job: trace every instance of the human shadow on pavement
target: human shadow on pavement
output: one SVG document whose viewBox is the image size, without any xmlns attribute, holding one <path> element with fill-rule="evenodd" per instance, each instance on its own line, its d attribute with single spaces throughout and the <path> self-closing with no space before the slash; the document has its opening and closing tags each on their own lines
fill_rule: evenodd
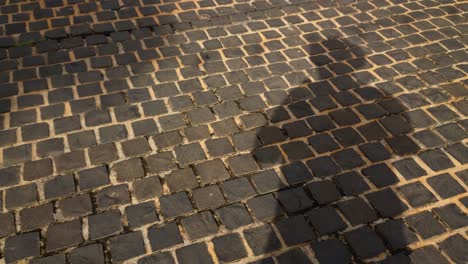
<svg viewBox="0 0 468 264">
<path fill-rule="evenodd" d="M 382 83 L 378 86 L 372 85 L 378 78 L 368 70 L 373 67 L 366 58 L 367 50 L 342 38 L 333 38 L 308 45 L 309 59 L 315 68 L 306 70 L 313 75 L 315 80 L 303 78 L 297 88 L 286 91 L 281 90 L 270 92 L 270 96 L 284 97 L 279 105 L 265 112 L 273 124 L 257 129 L 256 134 L 260 142 L 253 142 L 257 147 L 252 151 L 256 160 L 265 171 L 252 176 L 252 181 L 265 190 L 280 189 L 275 194 L 277 202 L 272 194 L 257 197 L 246 203 L 256 218 L 261 221 L 279 217 L 273 222 L 287 246 L 295 246 L 310 242 L 315 256 L 321 263 L 341 263 L 378 258 L 383 259 L 386 253 L 390 257 L 385 261 L 398 261 L 394 263 L 410 263 L 407 246 L 417 241 L 417 237 L 399 216 L 409 209 L 392 187 L 400 181 L 389 161 L 398 156 L 410 155 L 419 151 L 418 145 L 405 135 L 412 131 L 412 126 L 401 114 L 408 109 L 398 100 L 387 93 L 392 86 L 391 82 Z M 276 257 L 280 263 L 309 263 L 304 250 L 297 247 Z M 267 252 L 280 248 L 280 242 L 272 228 L 263 226 L 257 230 L 269 235 L 260 246 Z M 401 164 L 400 168 L 406 166 L 409 170 L 418 168 L 417 164 Z M 282 176 L 269 169 L 276 166 L 280 169 Z M 273 259 L 269 258 L 261 263 L 268 263 Z"/>
</svg>

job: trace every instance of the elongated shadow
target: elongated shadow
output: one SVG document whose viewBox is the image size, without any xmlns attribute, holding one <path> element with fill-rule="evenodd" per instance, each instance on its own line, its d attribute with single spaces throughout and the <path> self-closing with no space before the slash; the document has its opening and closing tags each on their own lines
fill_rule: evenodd
<svg viewBox="0 0 468 264">
<path fill-rule="evenodd" d="M 400 182 L 393 168 L 383 163 L 399 155 L 407 155 L 418 152 L 420 148 L 405 135 L 413 130 L 401 113 L 407 109 L 400 101 L 387 94 L 381 87 L 372 85 L 378 79 L 368 69 L 373 67 L 366 56 L 366 49 L 340 38 L 332 38 L 327 40 L 309 44 L 306 50 L 314 67 L 306 70 L 315 78 L 294 80 L 301 83 L 294 89 L 273 91 L 269 94 L 284 98 L 277 106 L 267 111 L 268 118 L 272 121 L 271 125 L 257 129 L 256 134 L 262 145 L 253 150 L 253 155 L 263 170 L 279 166 L 285 186 L 275 194 L 279 202 L 268 214 L 280 217 L 273 222 L 289 247 L 310 241 L 316 258 L 322 263 L 345 263 L 377 257 L 389 252 L 394 260 L 404 263 L 409 260 L 407 246 L 418 240 L 402 219 L 393 220 L 409 208 L 390 187 Z M 276 258 L 282 263 L 308 263 L 302 250 L 295 249 Z M 266 173 L 253 175 L 252 179 L 267 178 L 272 182 L 277 181 L 280 176 L 271 170 L 267 177 Z M 278 242 L 276 235 L 271 233 L 270 241 L 263 246 L 273 249 Z"/>
</svg>

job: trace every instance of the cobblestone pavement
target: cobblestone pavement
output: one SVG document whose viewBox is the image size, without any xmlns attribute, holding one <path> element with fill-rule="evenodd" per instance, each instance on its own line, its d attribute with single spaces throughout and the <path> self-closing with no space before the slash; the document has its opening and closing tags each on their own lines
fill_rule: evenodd
<svg viewBox="0 0 468 264">
<path fill-rule="evenodd" d="M 193 1 L 127 0 L 86 1 L 78 0 L 52 0 L 38 1 L 0 0 L 0 225 L 0 263 L 71 264 L 118 263 L 350 263 L 468 263 L 467 148 L 468 110 L 466 24 L 468 2 L 449 0 L 355 0 L 209 0 Z"/>
</svg>

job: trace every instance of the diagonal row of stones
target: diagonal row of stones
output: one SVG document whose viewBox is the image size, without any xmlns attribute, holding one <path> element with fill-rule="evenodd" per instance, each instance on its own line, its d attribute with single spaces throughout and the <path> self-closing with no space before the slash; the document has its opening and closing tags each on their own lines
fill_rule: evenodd
<svg viewBox="0 0 468 264">
<path fill-rule="evenodd" d="M 228 23 L 232 20 L 245 20 L 245 14 L 252 13 L 255 17 L 262 16 L 263 11 L 286 6 L 309 2 L 302 0 L 289 1 L 285 0 L 261 1 L 245 1 L 237 2 L 221 0 L 215 1 L 208 0 L 196 1 L 171 1 L 164 3 L 153 0 L 108 0 L 95 2 L 75 1 L 46 0 L 37 2 L 16 3 L 16 1 L 5 1 L 10 3 L 1 6 L 0 29 L 6 35 L 14 37 L 2 39 L 2 45 L 9 45 L 39 42 L 45 39 L 60 39 L 70 36 L 85 36 L 95 33 L 108 34 L 112 32 L 132 30 L 143 27 L 154 27 L 157 31 L 161 25 L 169 25 L 177 30 L 186 30 L 195 27 L 211 26 Z M 330 3 L 326 1 L 318 1 L 319 6 L 329 7 Z"/>
<path fill-rule="evenodd" d="M 249 261 L 273 255 L 278 263 L 296 263 L 313 257 L 324 263 L 354 260 L 385 259 L 397 261 L 408 257 L 398 252 L 405 248 L 413 250 L 410 256 L 415 263 L 428 257 L 458 263 L 465 259 L 467 186 L 466 119 L 466 50 L 459 21 L 464 14 L 465 5 L 454 2 L 363 1 L 356 5 L 326 7 L 321 1 L 272 9 L 220 27 L 203 26 L 197 29 L 168 26 L 119 31 L 115 33 L 53 39 L 31 46 L 0 49 L 2 121 L 0 136 L 3 166 L 0 172 L 2 207 L 0 236 L 4 238 L 2 254 L 7 262 L 33 257 L 31 262 L 86 263 L 121 262 L 138 258 L 138 263 L 171 262 L 175 256 L 179 263 Z"/>
</svg>

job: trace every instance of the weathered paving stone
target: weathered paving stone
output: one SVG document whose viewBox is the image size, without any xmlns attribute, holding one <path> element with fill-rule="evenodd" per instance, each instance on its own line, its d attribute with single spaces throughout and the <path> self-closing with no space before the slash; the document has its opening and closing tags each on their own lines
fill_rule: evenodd
<svg viewBox="0 0 468 264">
<path fill-rule="evenodd" d="M 20 167 L 18 166 L 14 166 L 16 167 L 11 167 L 0 169 L 0 186 L 5 186 L 14 185 L 19 182 L 20 178 Z"/>
<path fill-rule="evenodd" d="M 112 260 L 118 262 L 124 261 L 137 256 L 145 254 L 146 252 L 144 245 L 143 237 L 141 232 L 132 232 L 119 235 L 109 240 L 110 249 L 111 255 Z"/>
<path fill-rule="evenodd" d="M 385 251 L 385 247 L 382 240 L 368 227 L 364 226 L 352 231 L 345 233 L 345 239 L 350 245 L 356 253 L 358 257 L 364 259 L 368 258 L 373 257 Z"/>
<path fill-rule="evenodd" d="M 412 207 L 417 207 L 422 206 L 429 203 L 435 202 L 437 201 L 436 197 L 421 183 L 419 182 L 415 182 L 400 187 L 398 189 L 409 203 Z"/>
<path fill-rule="evenodd" d="M 306 213 L 306 215 L 310 220 L 315 229 L 322 235 L 335 232 L 343 229 L 347 227 L 346 225 L 337 212 L 335 208 L 329 207 L 321 207 L 323 208 L 314 209 Z"/>
<path fill-rule="evenodd" d="M 282 209 L 279 202 L 276 200 L 272 194 L 269 194 L 261 196 L 255 197 L 247 201 L 247 205 L 255 218 L 261 221 L 274 218 L 282 214 Z"/>
<path fill-rule="evenodd" d="M 434 215 L 427 211 L 422 212 L 418 213 L 405 218 L 405 220 L 418 234 L 424 238 L 427 238 L 443 233 L 445 230 L 441 223 L 436 219 Z"/>
<path fill-rule="evenodd" d="M 235 229 L 241 226 L 247 225 L 252 223 L 252 219 L 244 205 L 240 203 L 233 204 L 223 207 L 216 210 L 216 214 L 219 219 L 224 226 L 228 229 Z"/>
<path fill-rule="evenodd" d="M 168 132 L 164 132 L 156 135 L 152 137 L 155 142 L 156 146 L 159 148 L 165 148 L 173 146 L 180 144 L 183 140 L 181 136 L 178 131 L 170 131 Z"/>
<path fill-rule="evenodd" d="M 305 143 L 301 141 L 295 141 L 297 142 L 292 142 L 284 144 L 281 147 L 284 152 L 285 152 L 288 159 L 293 161 L 295 160 L 299 160 L 314 156 L 313 155 L 313 153 Z"/>
<path fill-rule="evenodd" d="M 303 188 L 298 187 L 282 190 L 277 193 L 277 197 L 280 203 L 281 203 L 288 213 L 296 213 L 304 210 L 313 206 L 314 203 L 309 197 Z"/>
<path fill-rule="evenodd" d="M 350 261 L 352 256 L 350 251 L 346 245 L 341 241 L 337 239 L 331 239 L 327 240 L 312 244 L 312 248 L 314 252 L 317 259 L 322 263 L 345 263 Z"/>
<path fill-rule="evenodd" d="M 113 168 L 114 171 L 116 175 L 116 179 L 121 182 L 124 181 L 128 181 L 137 178 L 143 177 L 145 173 L 143 167 L 141 160 L 138 158 L 134 158 L 136 159 L 132 159 L 116 163 Z"/>
<path fill-rule="evenodd" d="M 387 142 L 395 153 L 399 155 L 403 155 L 417 153 L 415 152 L 419 151 L 419 147 L 417 145 L 412 139 L 407 136 L 403 135 L 404 136 L 399 136 L 387 139 Z"/>
<path fill-rule="evenodd" d="M 63 175 L 55 177 L 49 180 L 44 183 L 44 195 L 46 199 L 56 198 L 62 196 L 72 193 L 75 191 L 75 183 L 74 178 L 72 174 L 65 174 L 67 175 Z"/>
<path fill-rule="evenodd" d="M 369 185 L 362 178 L 359 173 L 355 172 L 349 172 L 347 173 L 339 174 L 334 177 L 334 181 L 344 194 L 350 196 L 359 194 L 364 192 L 370 189 Z M 335 198 L 337 195 L 337 191 L 335 191 Z M 321 188 L 317 188 L 319 192 Z M 310 184 L 309 187 L 310 189 Z"/>
<path fill-rule="evenodd" d="M 233 152 L 234 150 L 231 144 L 227 138 L 220 138 L 218 139 L 208 139 L 205 143 L 208 149 L 208 153 L 212 156 L 215 157 L 219 156 L 226 155 Z"/>
<path fill-rule="evenodd" d="M 383 161 L 388 159 L 392 156 L 390 152 L 380 143 L 374 142 L 376 143 L 371 143 L 360 145 L 359 148 L 370 161 L 375 162 Z"/>
<path fill-rule="evenodd" d="M 285 140 L 286 139 L 286 135 L 279 129 L 281 128 L 273 127 L 264 127 L 266 128 L 261 128 L 259 132 L 258 131 L 257 136 L 262 143 L 265 144 L 269 144 L 281 142 Z"/>
<path fill-rule="evenodd" d="M 208 128 L 209 127 L 205 125 L 201 125 L 201 126 L 192 127 L 188 127 L 184 129 L 184 133 L 185 133 L 187 137 L 190 142 L 193 141 L 208 138 L 210 135 Z"/>
<path fill-rule="evenodd" d="M 43 159 L 41 160 L 31 161 L 24 164 L 23 178 L 26 180 L 33 180 L 49 176 L 53 173 L 53 164 L 51 159 Z M 4 180 L 8 180 L 10 178 L 5 176 Z"/>
<path fill-rule="evenodd" d="M 129 206 L 125 208 L 125 212 L 129 227 L 132 228 L 136 227 L 157 221 L 158 219 L 155 206 L 153 202 L 149 201 L 149 202 L 142 203 Z"/>
<path fill-rule="evenodd" d="M 31 260 L 30 263 L 40 264 L 47 263 L 66 263 L 66 258 L 65 254 L 61 253 L 59 253 L 57 254 L 51 255 L 49 256 Z"/>
<path fill-rule="evenodd" d="M 76 264 L 93 263 L 104 263 L 105 260 L 103 247 L 101 244 L 95 243 L 97 244 L 92 244 L 80 247 L 73 250 L 70 254 L 70 263 Z"/>
<path fill-rule="evenodd" d="M 127 138 L 128 133 L 127 130 L 124 125 L 110 125 L 112 126 L 108 126 L 99 128 L 99 132 L 101 141 L 103 143 L 107 143 L 121 140 Z"/>
<path fill-rule="evenodd" d="M 377 122 L 372 122 L 368 123 L 358 127 L 358 131 L 369 141 L 378 140 L 386 138 L 388 134 L 381 125 Z"/>
<path fill-rule="evenodd" d="M 299 248 L 294 248 L 296 249 L 291 249 L 286 252 L 279 255 L 276 258 L 279 263 L 312 263 L 310 259 L 309 259 L 304 251 Z"/>
<path fill-rule="evenodd" d="M 436 247 L 432 246 L 425 246 L 427 247 L 423 247 L 419 248 L 411 253 L 410 256 L 411 260 L 416 263 L 421 263 L 434 261 L 438 263 L 450 263 L 446 257 L 441 254 L 441 253 Z"/>
<path fill-rule="evenodd" d="M 180 248 L 176 250 L 176 255 L 179 262 L 180 263 L 193 263 L 200 264 L 205 263 L 209 264 L 210 263 L 214 263 L 211 256 L 208 251 L 208 249 L 205 243 L 196 243 L 198 244 L 194 244 Z"/>
<path fill-rule="evenodd" d="M 49 127 L 47 123 L 36 123 L 38 124 L 27 125 L 22 127 L 21 129 L 22 139 L 25 141 L 35 140 L 45 138 L 49 136 Z"/>
<path fill-rule="evenodd" d="M 294 245 L 313 240 L 316 238 L 311 227 L 307 222 L 304 216 L 294 216 L 286 219 L 279 220 L 274 223 L 284 240 L 287 245 Z"/>
<path fill-rule="evenodd" d="M 256 173 L 251 176 L 251 179 L 254 185 L 258 192 L 262 194 L 280 189 L 286 186 L 279 177 L 277 172 L 272 169 L 264 171 L 263 171 Z"/>
<path fill-rule="evenodd" d="M 80 119 L 79 116 L 73 116 L 69 117 L 65 117 L 56 119 L 54 119 L 54 123 L 55 133 L 58 134 L 65 133 L 78 130 L 81 129 Z"/>
<path fill-rule="evenodd" d="M 85 113 L 85 121 L 86 125 L 91 127 L 94 126 L 105 124 L 111 122 L 111 118 L 109 112 L 106 110 L 94 110 L 96 111 L 92 111 Z"/>
<path fill-rule="evenodd" d="M 389 217 L 394 216 L 403 212 L 408 208 L 398 197 L 392 189 L 387 188 L 379 191 L 368 194 L 366 197 L 374 208 L 383 216 Z"/>
<path fill-rule="evenodd" d="M 146 161 L 149 167 L 149 172 L 152 173 L 158 173 L 170 170 L 173 170 L 177 168 L 177 166 L 175 162 L 175 160 L 171 152 L 162 152 L 157 154 L 151 155 L 146 158 Z"/>
<path fill-rule="evenodd" d="M 387 242 L 390 245 L 391 249 L 396 249 L 403 248 L 408 245 L 418 241 L 418 239 L 414 233 L 407 227 L 401 219 L 397 220 L 391 220 L 377 225 L 376 228 L 377 232 L 382 235 L 382 236 Z"/>
<path fill-rule="evenodd" d="M 89 235 L 92 240 L 96 240 L 102 238 L 116 234 L 123 230 L 121 222 L 121 213 L 117 210 L 110 210 L 95 214 L 88 217 Z"/>
<path fill-rule="evenodd" d="M 446 154 L 439 149 L 433 149 L 435 150 L 430 150 L 420 153 L 419 156 L 432 170 L 437 171 L 447 169 L 454 166 L 454 165 L 450 159 L 448 158 Z"/>
<path fill-rule="evenodd" d="M 122 185 L 109 186 L 100 190 L 96 193 L 96 201 L 98 208 L 103 209 L 105 209 L 115 205 L 118 205 L 130 203 L 130 196 L 127 185 L 122 184 Z"/>
<path fill-rule="evenodd" d="M 350 128 L 342 128 L 335 130 L 332 132 L 333 136 L 337 139 L 340 144 L 346 147 L 350 146 L 357 145 L 364 142 L 364 140 L 354 129 Z"/>
<path fill-rule="evenodd" d="M 193 170 L 189 167 L 190 168 L 185 168 L 171 172 L 171 173 L 165 176 L 165 180 L 171 192 L 177 192 L 182 191 L 188 189 L 193 189 L 197 187 L 198 187 L 198 183 L 194 173 L 193 174 Z"/>
<path fill-rule="evenodd" d="M 179 192 L 174 194 L 166 196 L 162 196 L 160 199 L 160 203 L 161 209 L 163 216 L 167 217 L 171 217 L 178 216 L 185 214 L 192 211 L 193 209 L 192 205 L 186 193 L 184 192 Z"/>
<path fill-rule="evenodd" d="M 56 165 L 57 171 L 62 172 L 74 169 L 82 168 L 86 166 L 86 163 L 83 151 L 76 151 L 72 152 L 66 153 L 56 157 L 54 161 Z"/>
<path fill-rule="evenodd" d="M 397 253 L 386 258 L 381 262 L 384 263 L 395 263 L 393 262 L 402 263 L 411 263 L 411 259 L 410 258 L 407 254 L 400 252 L 401 253 Z"/>
<path fill-rule="evenodd" d="M 457 205 L 453 204 L 449 204 L 442 207 L 436 208 L 433 211 L 436 215 L 446 223 L 450 228 L 455 229 L 465 226 L 467 225 L 468 219 L 465 214 Z"/>
<path fill-rule="evenodd" d="M 197 172 L 197 173 L 201 179 L 203 184 L 220 181 L 224 180 L 230 177 L 229 173 L 226 168 L 224 164 L 221 160 L 217 159 L 213 160 L 212 160 L 200 163 L 194 166 Z"/>
<path fill-rule="evenodd" d="M 392 185 L 398 182 L 399 181 L 397 177 L 388 166 L 382 163 L 378 163 L 380 164 L 375 164 L 362 170 L 362 174 L 366 176 L 375 186 L 379 187 L 383 187 Z"/>
<path fill-rule="evenodd" d="M 225 262 L 237 260 L 246 257 L 247 253 L 240 237 L 238 234 L 232 234 L 228 235 L 213 238 L 213 242 L 216 254 L 221 261 L 227 261 Z"/>
<path fill-rule="evenodd" d="M 20 211 L 21 230 L 26 231 L 32 230 L 43 227 L 54 221 L 54 208 L 52 202 L 47 204 L 41 205 L 36 207 L 26 208 Z"/>
<path fill-rule="evenodd" d="M 365 164 L 365 162 L 355 150 L 348 148 L 332 154 L 331 156 L 340 167 L 344 170 L 352 169 L 361 166 Z"/>
<path fill-rule="evenodd" d="M 8 130 L 4 130 L 0 132 L 0 146 L 4 147 L 10 144 L 13 144 L 17 142 L 17 138 L 16 131 L 15 129 L 10 129 Z"/>
<path fill-rule="evenodd" d="M 200 145 L 196 143 L 191 143 L 193 144 L 183 145 L 177 146 L 175 149 L 176 157 L 179 163 L 183 165 L 188 165 L 195 162 L 205 160 L 206 158 L 204 153 Z"/>
<path fill-rule="evenodd" d="M 282 247 L 279 240 L 275 234 L 270 224 L 261 226 L 245 230 L 244 233 L 248 245 L 253 251 L 254 255 L 258 255 L 274 251 Z"/>
<path fill-rule="evenodd" d="M 125 142 L 122 142 L 122 149 L 125 155 L 128 156 L 133 156 L 145 153 L 150 151 L 151 149 L 146 138 L 139 138 L 137 139 L 129 140 Z"/>
<path fill-rule="evenodd" d="M 211 126 L 217 136 L 223 136 L 236 133 L 239 132 L 239 129 L 237 125 L 233 119 L 231 118 L 232 119 L 228 119 L 213 123 Z"/>
<path fill-rule="evenodd" d="M 211 213 L 209 212 L 202 212 L 197 214 L 186 217 L 181 220 L 181 224 L 184 229 L 188 235 L 190 239 L 194 240 L 200 238 L 205 237 L 209 235 L 214 234 L 218 231 L 218 227 Z"/>
<path fill-rule="evenodd" d="M 242 154 L 244 155 L 240 155 L 228 158 L 227 163 L 228 163 L 231 170 L 235 175 L 243 175 L 245 174 L 254 172 L 259 169 L 258 164 L 257 164 L 252 156 L 247 154 Z"/>
<path fill-rule="evenodd" d="M 66 248 L 78 244 L 83 241 L 82 230 L 82 226 L 80 220 L 75 220 L 69 222 L 59 223 L 49 226 L 46 236 L 47 240 L 46 247 L 48 251 L 57 250 L 55 249 Z"/>
<path fill-rule="evenodd" d="M 39 157 L 45 157 L 56 154 L 63 153 L 64 149 L 64 142 L 62 138 L 54 138 L 52 139 L 44 140 L 37 143 L 36 148 L 36 152 Z"/>
<path fill-rule="evenodd" d="M 445 150 L 459 162 L 463 164 L 467 163 L 466 155 L 468 148 L 464 145 L 460 143 L 458 143 L 445 148 Z"/>
<path fill-rule="evenodd" d="M 3 150 L 3 163 L 6 165 L 13 165 L 21 163 L 26 161 L 31 160 L 32 154 L 31 144 L 25 144 L 14 147 L 10 147 Z"/>
<path fill-rule="evenodd" d="M 355 198 L 348 200 L 339 202 L 337 205 L 340 210 L 352 225 L 367 223 L 371 222 L 379 218 L 377 215 L 372 209 L 363 199 L 359 198 Z M 354 214 L 355 210 L 359 210 L 362 214 Z"/>
<path fill-rule="evenodd" d="M 192 192 L 193 198 L 198 209 L 202 210 L 207 209 L 213 208 L 217 208 L 224 204 L 225 202 L 223 195 L 217 185 L 212 185 L 204 187 L 195 190 Z"/>
<path fill-rule="evenodd" d="M 70 217 L 70 218 L 87 215 L 92 213 L 92 201 L 90 195 L 86 194 L 82 194 L 64 199 L 58 203 L 58 211 L 60 211 L 61 215 L 66 218 Z"/>
<path fill-rule="evenodd" d="M 186 125 L 184 121 L 183 116 L 180 114 L 172 114 L 174 115 L 169 115 L 162 117 L 159 118 L 159 122 L 161 126 L 162 130 L 163 130 L 167 131 L 184 127 Z"/>
<path fill-rule="evenodd" d="M 309 143 L 314 149 L 316 151 L 319 153 L 324 153 L 326 152 L 335 150 L 339 148 L 338 142 L 337 144 L 330 135 L 326 133 L 322 133 L 308 138 L 309 142 Z"/>
<path fill-rule="evenodd" d="M 139 200 L 144 200 L 149 199 L 155 197 L 159 197 L 162 193 L 162 187 L 160 181 L 160 179 L 156 176 L 152 176 L 154 177 L 150 177 L 144 178 L 134 181 L 133 186 L 134 193 L 132 194 Z"/>
<path fill-rule="evenodd" d="M 16 230 L 15 224 L 14 215 L 10 213 L 4 213 L 0 214 L 0 223 L 1 223 L 3 227 L 1 233 L 0 232 L 0 237 L 3 237 L 14 234 Z"/>
<path fill-rule="evenodd" d="M 175 222 L 171 222 L 164 225 L 155 226 L 151 226 L 148 230 L 148 236 L 152 249 L 156 251 L 162 249 L 177 245 L 183 242 L 178 226 Z"/>
<path fill-rule="evenodd" d="M 23 185 L 11 188 L 6 190 L 5 195 L 5 207 L 8 209 L 12 209 L 25 206 L 26 205 L 33 202 L 38 201 L 38 193 L 36 184 L 30 183 L 32 184 Z"/>
<path fill-rule="evenodd" d="M 306 166 L 301 162 L 295 162 L 281 167 L 280 169 L 286 180 L 290 185 L 295 184 L 307 181 L 312 179 L 312 175 Z"/>
<path fill-rule="evenodd" d="M 466 262 L 467 260 L 466 240 L 464 238 L 457 234 L 454 235 L 446 239 L 439 244 L 439 246 L 453 261 L 458 262 Z"/>
<path fill-rule="evenodd" d="M 71 134 L 68 135 L 68 140 L 71 149 L 79 149 L 88 147 L 96 145 L 96 137 L 93 131 L 82 131 L 84 132 L 79 132 Z"/>
<path fill-rule="evenodd" d="M 445 143 L 443 139 L 433 131 L 429 130 L 424 130 L 418 132 L 414 134 L 414 137 L 420 142 L 427 147 L 439 147 L 443 145 Z"/>
<path fill-rule="evenodd" d="M 392 165 L 407 179 L 411 179 L 426 175 L 428 173 L 418 165 L 414 160 L 415 159 L 407 158 L 409 159 L 404 159 L 397 161 L 393 162 Z"/>
<path fill-rule="evenodd" d="M 118 159 L 118 156 L 116 148 L 114 144 L 110 143 L 106 144 L 104 144 L 93 147 L 88 150 L 89 158 L 92 165 L 96 165 L 101 164 L 106 162 L 110 162 L 115 160 Z"/>
<path fill-rule="evenodd" d="M 439 196 L 443 198 L 447 198 L 463 193 L 464 191 L 463 187 L 449 174 L 448 173 L 444 173 L 444 174 L 431 177 L 427 181 L 431 188 L 435 190 L 435 191 Z"/>
<path fill-rule="evenodd" d="M 320 204 L 324 204 L 332 202 L 338 200 L 341 196 L 340 192 L 339 191 L 336 186 L 332 182 L 328 180 L 323 180 L 325 181 L 318 181 L 309 183 L 306 187 L 314 200 L 318 203 Z"/>
<path fill-rule="evenodd" d="M 313 159 L 307 161 L 308 168 L 309 167 L 315 176 L 320 177 L 325 177 L 335 175 L 340 173 L 341 171 L 340 167 L 329 157 L 321 157 Z"/>
<path fill-rule="evenodd" d="M 82 170 L 78 172 L 77 173 L 79 181 L 79 186 L 81 190 L 85 190 L 90 189 L 108 184 L 109 182 L 108 170 L 106 166 L 99 166 L 93 168 Z"/>
<path fill-rule="evenodd" d="M 247 179 L 248 178 L 240 178 L 238 179 L 237 179 L 226 181 L 221 185 L 221 187 L 225 195 L 227 200 L 230 202 L 235 202 L 244 199 L 249 198 L 256 195 L 256 193 L 254 189 L 250 183 Z"/>
<path fill-rule="evenodd" d="M 174 264 L 175 262 L 174 257 L 168 252 L 164 252 L 156 254 L 147 256 L 142 258 L 138 260 L 138 264 L 146 264 L 155 263 L 170 264 Z"/>
<path fill-rule="evenodd" d="M 267 257 L 256 261 L 250 262 L 248 263 L 251 264 L 255 264 L 264 263 L 271 264 L 275 263 L 275 259 L 274 261 L 273 257 Z"/>
<path fill-rule="evenodd" d="M 5 244 L 5 260 L 8 262 L 14 262 L 23 259 L 27 257 L 36 256 L 40 255 L 40 232 L 31 232 L 29 233 L 25 233 L 10 237 L 6 239 Z"/>
</svg>

